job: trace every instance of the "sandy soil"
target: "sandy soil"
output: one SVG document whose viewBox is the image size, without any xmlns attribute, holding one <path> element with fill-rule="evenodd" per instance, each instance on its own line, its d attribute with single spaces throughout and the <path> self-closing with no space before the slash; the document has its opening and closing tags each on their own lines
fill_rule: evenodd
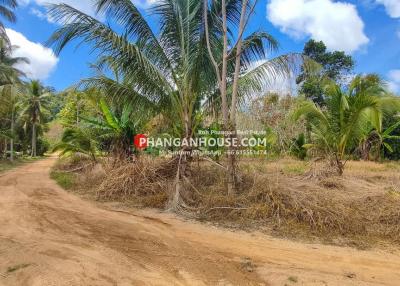
<svg viewBox="0 0 400 286">
<path fill-rule="evenodd" d="M 258 233 L 232 232 L 201 224 L 181 220 L 175 216 L 154 211 L 133 211 L 129 213 L 104 209 L 64 191 L 49 178 L 49 171 L 56 158 L 51 158 L 24 166 L 0 176 L 0 285 L 26 285 L 32 286 L 59 285 L 266 285 L 400 285 L 400 256 L 399 252 L 367 251 L 314 244 L 305 244 L 274 238 Z"/>
</svg>

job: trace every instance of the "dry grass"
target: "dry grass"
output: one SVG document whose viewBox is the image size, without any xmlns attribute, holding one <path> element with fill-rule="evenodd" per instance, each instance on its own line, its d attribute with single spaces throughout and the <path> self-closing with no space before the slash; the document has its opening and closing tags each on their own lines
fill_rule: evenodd
<svg viewBox="0 0 400 286">
<path fill-rule="evenodd" d="M 400 243 L 400 164 L 394 163 L 348 162 L 345 174 L 341 177 L 325 177 L 321 179 L 311 179 L 306 175 L 310 167 L 310 163 L 289 159 L 276 160 L 278 161 L 256 160 L 243 161 L 240 166 L 242 182 L 238 194 L 234 196 L 227 196 L 222 169 L 208 162 L 192 163 L 191 176 L 185 184 L 184 200 L 194 216 L 200 219 L 237 227 L 266 227 L 276 233 L 299 237 L 315 236 L 336 242 L 366 246 L 366 242 L 386 241 Z M 116 201 L 132 203 L 146 207 L 165 208 L 174 181 L 175 171 L 173 162 L 144 158 L 138 162 L 123 164 L 116 166 L 105 164 L 99 177 L 86 171 L 82 174 L 81 190 L 91 190 L 93 197 L 103 201 Z M 90 188 L 86 185 L 88 178 L 91 178 Z"/>
<path fill-rule="evenodd" d="M 145 157 L 135 162 L 127 162 L 114 164 L 110 163 L 105 166 L 105 178 L 97 189 L 97 198 L 101 200 L 134 200 L 138 201 L 144 205 L 150 207 L 163 208 L 167 199 L 167 189 L 176 172 L 175 167 L 175 163 L 171 161 L 167 162 L 160 160 Z"/>
</svg>

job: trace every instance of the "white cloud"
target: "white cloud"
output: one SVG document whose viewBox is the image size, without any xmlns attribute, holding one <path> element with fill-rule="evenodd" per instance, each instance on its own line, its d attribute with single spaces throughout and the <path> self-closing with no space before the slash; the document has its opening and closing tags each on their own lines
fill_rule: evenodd
<svg viewBox="0 0 400 286">
<path fill-rule="evenodd" d="M 55 68 L 58 62 L 58 58 L 54 54 L 52 50 L 43 46 L 42 44 L 29 41 L 24 35 L 11 29 L 6 29 L 7 34 L 12 44 L 20 47 L 14 51 L 13 54 L 14 57 L 24 57 L 28 58 L 30 62 L 29 64 L 23 63 L 15 66 L 25 73 L 29 78 L 42 80 L 46 79 Z"/>
<path fill-rule="evenodd" d="M 47 18 L 46 14 L 38 9 L 34 8 L 31 8 L 30 11 L 31 14 L 36 16 L 41 19 L 45 19 Z"/>
<path fill-rule="evenodd" d="M 27 5 L 31 3 L 35 3 L 39 6 L 45 7 L 48 4 L 55 4 L 64 3 L 69 5 L 80 10 L 81 11 L 92 16 L 95 14 L 95 9 L 92 3 L 94 3 L 92 1 L 88 0 L 20 0 L 22 4 L 23 5 Z M 38 9 L 35 10 L 39 11 Z"/>
<path fill-rule="evenodd" d="M 376 3 L 384 5 L 385 8 L 388 15 L 393 18 L 400 18 L 400 1 L 398 0 L 376 0 Z"/>
<path fill-rule="evenodd" d="M 400 92 L 400 69 L 398 70 L 391 70 L 388 75 L 389 80 L 388 85 L 390 90 L 394 92 Z"/>
<path fill-rule="evenodd" d="M 352 4 L 341 2 L 335 2 L 331 0 L 269 0 L 267 7 L 267 19 L 274 25 L 280 28 L 282 32 L 286 33 L 293 37 L 298 38 L 309 36 L 317 40 L 322 40 L 330 50 L 342 50 L 346 52 L 354 52 L 370 41 L 364 33 L 364 24 L 357 11 L 356 7 Z"/>
<path fill-rule="evenodd" d="M 391 70 L 389 73 L 389 78 L 400 83 L 400 70 Z"/>
<path fill-rule="evenodd" d="M 132 2 L 136 5 L 138 6 L 136 7 L 146 8 L 151 6 L 155 4 L 161 0 L 132 0 Z"/>
<path fill-rule="evenodd" d="M 88 0 L 19 0 L 22 6 L 26 5 L 33 3 L 45 8 L 46 4 L 55 4 L 64 3 L 69 5 L 91 16 L 95 16 L 95 8 L 92 1 Z M 138 7 L 145 8 L 152 6 L 160 0 L 132 0 Z M 55 22 L 49 17 L 43 17 L 46 14 L 38 9 L 31 9 L 31 13 L 37 16 L 42 19 L 45 18 L 50 22 L 53 23 Z"/>
</svg>

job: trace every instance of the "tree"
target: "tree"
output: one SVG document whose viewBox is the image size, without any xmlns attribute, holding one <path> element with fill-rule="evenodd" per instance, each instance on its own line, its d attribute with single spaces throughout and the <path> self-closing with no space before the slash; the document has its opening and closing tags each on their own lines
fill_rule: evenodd
<svg viewBox="0 0 400 286">
<path fill-rule="evenodd" d="M 10 142 L 10 161 L 14 161 L 14 156 L 15 126 L 15 122 L 17 110 L 17 105 L 20 95 L 20 91 L 17 86 L 10 84 L 4 85 L 0 86 L 0 102 L 5 105 L 3 106 L 7 109 L 6 113 L 8 116 L 7 120 L 9 123 L 9 135 L 8 135 Z"/>
<path fill-rule="evenodd" d="M 0 85 L 20 83 L 19 78 L 25 74 L 14 66 L 17 64 L 22 63 L 29 63 L 29 59 L 22 57 L 13 57 L 11 53 L 19 47 L 15 46 L 11 46 L 5 42 L 7 41 L 0 37 Z"/>
<path fill-rule="evenodd" d="M 231 1 L 226 0 L 216 1 L 203 0 L 203 10 L 208 53 L 214 68 L 217 80 L 222 118 L 224 128 L 231 140 L 236 136 L 236 117 L 239 99 L 244 97 L 248 92 L 253 93 L 262 91 L 264 87 L 279 77 L 285 77 L 291 72 L 291 65 L 296 57 L 292 55 L 286 55 L 270 60 L 266 60 L 266 50 L 276 51 L 279 43 L 268 33 L 261 31 L 252 32 L 244 38 L 250 20 L 258 1 L 249 0 Z M 228 194 L 234 194 L 237 190 L 237 170 L 235 150 L 235 146 L 230 146 L 227 155 L 228 165 L 226 175 Z M 263 62 L 253 68 L 255 61 Z"/>
<path fill-rule="evenodd" d="M 384 158 L 392 160 L 400 160 L 400 120 L 399 116 L 393 116 L 393 117 L 386 119 L 384 123 L 384 131 L 389 137 L 386 136 L 385 142 L 391 148 L 384 148 L 383 152 Z"/>
<path fill-rule="evenodd" d="M 272 130 L 276 138 L 276 144 L 273 145 L 275 153 L 284 154 L 292 153 L 293 149 L 296 143 L 296 138 L 306 131 L 301 121 L 294 125 L 291 119 L 291 114 L 296 107 L 298 101 L 302 99 L 299 97 L 293 97 L 289 95 L 283 96 L 276 93 L 268 93 L 263 96 L 258 97 L 251 102 L 250 112 L 255 121 L 262 124 L 264 128 Z"/>
<path fill-rule="evenodd" d="M 16 22 L 16 18 L 15 14 L 13 10 L 18 6 L 18 4 L 17 0 L 2 0 L 0 6 L 0 17 L 4 18 L 8 21 L 13 23 Z M 5 42 L 9 44 L 9 39 L 6 33 L 4 25 L 2 21 L 0 19 L 0 38 L 1 40 L 5 40 Z"/>
<path fill-rule="evenodd" d="M 65 129 L 62 136 L 61 141 L 53 147 L 53 151 L 61 151 L 61 156 L 75 154 L 81 154 L 85 155 L 94 161 L 96 161 L 96 154 L 98 150 L 98 143 L 90 129 L 73 126 Z"/>
<path fill-rule="evenodd" d="M 79 127 L 82 117 L 94 116 L 96 112 L 97 108 L 96 107 L 97 103 L 89 94 L 93 91 L 87 90 L 80 91 L 75 88 L 69 88 L 59 94 L 59 98 L 63 98 L 57 105 L 61 103 L 60 108 L 56 106 L 54 107 L 60 111 L 52 114 L 57 114 L 57 116 L 63 126 L 68 127 L 74 126 Z"/>
<path fill-rule="evenodd" d="M 400 102 L 398 98 L 391 96 L 386 93 L 381 81 L 376 75 L 369 75 L 367 76 L 358 76 L 352 81 L 347 89 L 342 89 L 339 85 L 332 83 L 325 87 L 326 101 L 326 107 L 322 108 L 310 100 L 302 102 L 294 114 L 295 120 L 303 117 L 310 123 L 312 135 L 312 143 L 308 146 L 320 152 L 324 157 L 328 158 L 331 163 L 336 169 L 340 176 L 343 172 L 345 164 L 344 160 L 346 155 L 353 151 L 359 146 L 360 140 L 374 128 L 378 128 L 384 117 L 390 111 L 395 110 L 400 110 Z"/>
<path fill-rule="evenodd" d="M 44 119 L 43 112 L 48 108 L 50 93 L 46 89 L 38 80 L 33 80 L 26 84 L 23 97 L 22 96 L 20 104 L 21 108 L 21 115 L 31 126 L 31 156 L 36 158 L 37 154 L 37 128 L 40 123 L 44 123 L 43 120 Z"/>
<path fill-rule="evenodd" d="M 157 36 L 137 7 L 129 0 L 99 0 L 95 2 L 98 13 L 105 13 L 109 22 L 118 23 L 122 26 L 122 32 L 117 31 L 95 19 L 65 4 L 51 5 L 50 14 L 56 19 L 63 22 L 63 26 L 54 33 L 48 43 L 55 46 L 55 52 L 60 53 L 64 46 L 72 40 L 79 38 L 82 42 L 93 45 L 94 49 L 100 54 L 100 65 L 123 77 L 123 83 L 117 78 L 111 78 L 101 75 L 89 79 L 86 83 L 104 90 L 108 97 L 122 104 L 129 104 L 142 111 L 144 106 L 153 112 L 161 112 L 167 117 L 174 117 L 173 122 L 179 123 L 180 137 L 191 138 L 193 134 L 193 120 L 198 109 L 202 98 L 208 91 L 215 86 L 215 82 L 205 47 L 204 34 L 202 27 L 202 7 L 198 1 L 160 1 L 153 7 L 154 15 L 162 24 Z M 179 178 L 188 174 L 188 159 L 185 152 L 179 160 Z"/>
<path fill-rule="evenodd" d="M 82 117 L 83 121 L 87 123 L 89 128 L 94 128 L 99 130 L 100 138 L 111 141 L 111 150 L 116 158 L 123 160 L 127 159 L 131 154 L 132 138 L 143 128 L 144 122 L 140 119 L 144 118 L 139 114 L 135 113 L 131 105 L 124 105 L 121 109 L 116 108 L 112 109 L 102 97 L 99 101 L 99 107 L 101 111 L 101 117 L 88 118 Z"/>
<path fill-rule="evenodd" d="M 100 64 L 124 78 L 122 83 L 118 77 L 111 78 L 101 75 L 88 79 L 87 84 L 104 90 L 107 97 L 124 104 L 130 104 L 141 111 L 145 109 L 155 113 L 161 113 L 175 125 L 175 130 L 180 130 L 180 136 L 189 140 L 194 136 L 195 118 L 201 107 L 202 100 L 216 94 L 218 87 L 217 77 L 207 49 L 206 38 L 212 44 L 208 46 L 214 55 L 221 55 L 221 28 L 219 24 L 221 3 L 214 0 L 211 9 L 206 11 L 209 15 L 209 29 L 204 28 L 202 2 L 195 0 L 182 1 L 174 0 L 158 1 L 152 9 L 153 14 L 160 24 L 158 35 L 153 31 L 143 15 L 130 0 L 97 0 L 95 3 L 97 12 L 105 14 L 109 22 L 121 24 L 122 29 L 116 30 L 92 17 L 65 4 L 50 5 L 50 14 L 55 20 L 62 23 L 62 27 L 53 33 L 48 44 L 54 46 L 56 53 L 60 53 L 65 46 L 74 39 L 79 39 L 83 43 L 90 44 L 100 55 Z M 268 34 L 254 32 L 243 41 L 240 59 L 247 77 L 240 77 L 240 87 L 238 91 L 241 95 L 262 89 L 266 84 L 265 75 L 269 76 L 278 69 L 279 61 L 262 65 L 257 69 L 249 70 L 250 62 L 261 57 L 257 55 L 265 56 L 265 41 L 272 49 L 277 44 Z M 170 204 L 173 209 L 179 204 L 180 180 L 189 174 L 188 164 L 190 160 L 188 153 L 190 146 L 183 146 L 183 151 L 178 160 L 176 191 Z M 234 21 L 239 13 L 241 0 L 229 0 L 226 4 L 226 18 Z M 231 68 L 236 60 L 236 47 L 233 47 L 228 61 Z M 230 75 L 232 75 L 234 69 L 230 69 Z M 210 37 L 205 37 L 208 30 Z"/>
<path fill-rule="evenodd" d="M 18 47 L 14 46 L 11 46 L 7 44 L 5 39 L 0 38 L 0 99 L 1 103 L 5 109 L 6 121 L 9 122 L 10 134 L 9 138 L 10 142 L 10 160 L 13 161 L 14 157 L 14 140 L 15 134 L 14 130 L 15 124 L 17 102 L 21 84 L 20 77 L 24 75 L 24 74 L 14 66 L 19 63 L 26 63 L 30 62 L 25 58 L 21 57 L 12 57 L 12 51 Z M 1 5 L 0 8 L 1 11 Z"/>
<path fill-rule="evenodd" d="M 354 66 L 354 62 L 351 56 L 346 54 L 342 51 L 327 52 L 327 47 L 322 41 L 318 42 L 312 39 L 305 44 L 303 52 L 304 55 L 312 59 L 321 65 L 322 69 L 316 73 L 308 73 L 307 71 L 303 71 L 298 77 L 296 81 L 300 85 L 299 93 L 304 95 L 312 100 L 319 105 L 324 105 L 324 88 L 323 79 L 326 78 L 330 80 L 340 82 L 344 80 L 346 76 L 350 73 Z"/>
</svg>

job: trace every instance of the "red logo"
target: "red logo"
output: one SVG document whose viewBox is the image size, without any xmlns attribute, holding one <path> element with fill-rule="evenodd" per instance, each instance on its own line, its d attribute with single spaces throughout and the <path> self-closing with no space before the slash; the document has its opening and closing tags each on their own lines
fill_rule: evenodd
<svg viewBox="0 0 400 286">
<path fill-rule="evenodd" d="M 139 149 L 143 149 L 147 147 L 148 145 L 147 136 L 144 134 L 138 134 L 134 136 L 134 143 L 135 147 Z"/>
</svg>

